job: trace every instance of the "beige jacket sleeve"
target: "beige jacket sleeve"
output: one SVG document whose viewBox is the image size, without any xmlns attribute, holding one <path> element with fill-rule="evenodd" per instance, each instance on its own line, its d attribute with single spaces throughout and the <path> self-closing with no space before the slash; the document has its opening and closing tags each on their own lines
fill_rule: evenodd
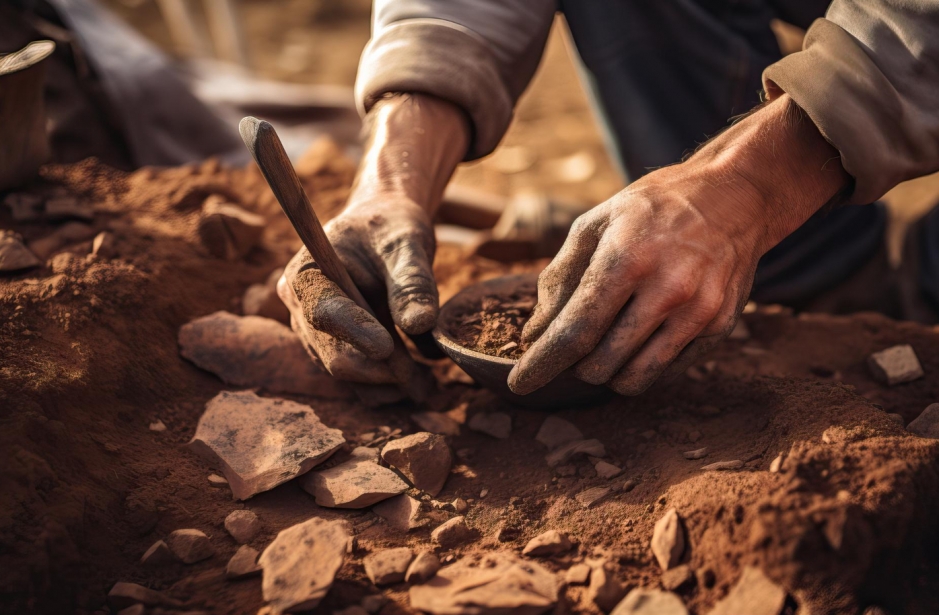
<svg viewBox="0 0 939 615">
<path fill-rule="evenodd" d="M 402 92 L 422 92 L 450 101 L 463 109 L 471 121 L 473 137 L 466 159 L 474 159 L 490 153 L 502 138 L 511 120 L 515 103 L 531 79 L 539 63 L 556 9 L 556 0 L 374 0 L 372 36 L 362 55 L 355 87 L 356 100 L 361 112 L 366 113 L 384 94 Z"/>
<path fill-rule="evenodd" d="M 824 19 L 817 20 L 808 31 L 802 51 L 788 56 L 765 70 L 763 78 L 767 92 L 772 98 L 785 91 L 805 110 L 823 134 L 839 151 L 845 168 L 857 181 L 850 202 L 858 204 L 874 201 L 900 182 L 939 170 L 939 0 L 834 0 Z"/>
</svg>

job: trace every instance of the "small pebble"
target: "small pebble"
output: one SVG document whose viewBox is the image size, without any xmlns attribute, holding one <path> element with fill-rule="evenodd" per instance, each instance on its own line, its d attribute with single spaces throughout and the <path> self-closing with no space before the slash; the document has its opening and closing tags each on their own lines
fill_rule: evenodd
<svg viewBox="0 0 939 615">
<path fill-rule="evenodd" d="M 712 471 L 735 470 L 742 468 L 744 464 L 742 460 L 733 460 L 729 461 L 720 461 L 702 467 L 701 470 L 706 471 Z"/>
<path fill-rule="evenodd" d="M 703 458 L 707 456 L 709 452 L 709 447 L 704 447 L 702 448 L 685 452 L 683 454 L 684 458 L 690 460 L 698 460 Z"/>
</svg>

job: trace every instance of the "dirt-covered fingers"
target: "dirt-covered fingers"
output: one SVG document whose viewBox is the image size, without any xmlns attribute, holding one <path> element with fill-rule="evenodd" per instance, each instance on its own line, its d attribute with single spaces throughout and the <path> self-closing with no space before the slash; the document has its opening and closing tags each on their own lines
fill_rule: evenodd
<svg viewBox="0 0 939 615">
<path fill-rule="evenodd" d="M 387 299 L 393 321 L 408 335 L 418 335 L 431 330 L 435 325 L 439 308 L 438 291 L 432 268 L 434 249 L 431 231 L 423 226 L 384 240 L 378 251 L 381 259 L 387 293 Z"/>
</svg>

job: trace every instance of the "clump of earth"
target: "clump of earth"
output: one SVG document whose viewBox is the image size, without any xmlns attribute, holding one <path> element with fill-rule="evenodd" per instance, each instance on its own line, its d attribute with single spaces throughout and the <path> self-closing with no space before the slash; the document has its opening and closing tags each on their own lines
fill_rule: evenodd
<svg viewBox="0 0 939 615">
<path fill-rule="evenodd" d="M 465 306 L 450 317 L 452 321 L 448 328 L 455 341 L 466 348 L 485 354 L 513 359 L 519 358 L 525 349 L 521 341 L 522 331 L 537 302 L 537 290 L 533 284 L 522 284 L 507 296 L 492 294 L 481 297 L 479 301 Z"/>
</svg>

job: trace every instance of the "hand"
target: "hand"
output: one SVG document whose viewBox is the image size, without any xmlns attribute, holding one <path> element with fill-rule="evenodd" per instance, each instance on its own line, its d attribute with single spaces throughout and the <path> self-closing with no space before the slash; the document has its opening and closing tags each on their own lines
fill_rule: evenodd
<svg viewBox="0 0 939 615">
<path fill-rule="evenodd" d="M 576 221 L 560 253 L 538 278 L 539 303 L 522 333 L 522 347 L 531 344 L 509 376 L 509 387 L 521 395 L 537 390 L 573 364 L 575 376 L 589 383 L 604 384 L 623 395 L 639 395 L 661 376 L 679 374 L 731 332 L 748 297 L 759 258 L 835 195 L 849 181 L 833 148 L 785 95 L 732 127 L 684 163 L 661 169 L 644 177 Z"/>
</svg>

